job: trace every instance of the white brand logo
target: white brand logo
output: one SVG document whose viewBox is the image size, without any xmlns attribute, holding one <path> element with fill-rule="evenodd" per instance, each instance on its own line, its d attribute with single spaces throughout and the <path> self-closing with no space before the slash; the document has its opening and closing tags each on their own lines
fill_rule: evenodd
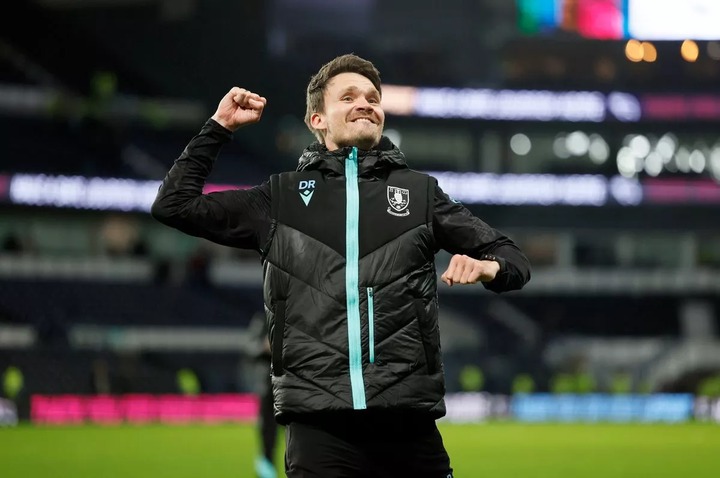
<svg viewBox="0 0 720 478">
<path fill-rule="evenodd" d="M 299 182 L 300 195 L 306 206 L 308 206 L 314 192 L 315 184 L 315 180 L 304 180 Z"/>
</svg>

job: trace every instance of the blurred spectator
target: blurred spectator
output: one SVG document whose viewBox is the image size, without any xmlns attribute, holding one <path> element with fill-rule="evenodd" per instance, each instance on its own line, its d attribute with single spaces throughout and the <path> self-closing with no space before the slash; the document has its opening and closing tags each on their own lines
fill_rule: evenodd
<svg viewBox="0 0 720 478">
<path fill-rule="evenodd" d="M 110 215 L 103 223 L 100 230 L 100 234 L 102 251 L 111 256 L 128 256 L 133 255 L 140 251 L 144 250 L 140 236 L 138 224 L 134 219 L 128 216 L 118 215 Z"/>
<path fill-rule="evenodd" d="M 187 265 L 187 283 L 192 286 L 203 288 L 211 286 L 209 275 L 209 270 L 211 258 L 210 251 L 206 248 L 201 246 L 189 257 Z"/>
<path fill-rule="evenodd" d="M 178 370 L 176 378 L 178 388 L 181 394 L 186 395 L 198 395 L 201 391 L 200 382 L 195 372 L 187 367 L 182 369 Z"/>
<path fill-rule="evenodd" d="M 698 387 L 698 395 L 703 396 L 709 397 L 720 398 L 720 373 L 706 378 L 701 381 Z"/>
<path fill-rule="evenodd" d="M 461 369 L 460 376 L 460 381 L 461 389 L 466 392 L 475 392 L 480 391 L 483 389 L 485 382 L 484 372 L 477 366 L 468 364 Z"/>
<path fill-rule="evenodd" d="M 612 376 L 610 387 L 610 392 L 614 394 L 629 394 L 632 390 L 632 377 L 627 373 L 617 373 Z"/>
<path fill-rule="evenodd" d="M 172 264 L 170 260 L 164 259 L 160 259 L 154 262 L 154 280 L 155 284 L 160 285 L 165 285 L 170 281 L 171 275 Z"/>
<path fill-rule="evenodd" d="M 17 253 L 23 252 L 23 245 L 21 241 L 18 236 L 14 233 L 10 233 L 6 235 L 2 242 L 2 246 L 1 248 L 2 252 Z"/>
<path fill-rule="evenodd" d="M 25 392 L 25 380 L 22 372 L 18 367 L 10 366 L 2 373 L 2 394 L 7 400 L 0 399 L 0 426 L 5 425 L 15 425 L 20 417 L 26 418 L 28 414 L 27 392 Z"/>
<path fill-rule="evenodd" d="M 118 355 L 118 365 L 116 379 L 113 384 L 113 391 L 118 394 L 133 393 L 137 391 L 141 370 L 146 364 L 137 353 L 127 352 Z"/>
<path fill-rule="evenodd" d="M 515 377 L 513 381 L 512 388 L 512 394 L 527 394 L 535 392 L 535 382 L 531 375 L 527 374 L 520 374 Z"/>
<path fill-rule="evenodd" d="M 267 319 L 264 312 L 258 312 L 252 318 L 248 330 L 253 341 L 251 354 L 258 364 L 259 377 L 258 384 L 258 393 L 260 404 L 258 419 L 258 432 L 261 448 L 261 452 L 255 461 L 255 471 L 258 478 L 275 478 L 277 474 L 274 465 L 275 452 L 277 448 L 277 439 L 279 426 L 274 417 L 274 407 L 270 369 L 271 361 L 271 350 L 268 335 Z"/>
<path fill-rule="evenodd" d="M 111 380 L 109 368 L 107 361 L 103 358 L 97 358 L 93 361 L 92 372 L 92 386 L 94 393 L 102 395 L 109 395 L 112 391 L 111 384 Z"/>
<path fill-rule="evenodd" d="M 13 401 L 16 401 L 24 386 L 24 376 L 20 369 L 14 366 L 10 366 L 3 372 L 3 395 L 7 398 Z"/>
</svg>

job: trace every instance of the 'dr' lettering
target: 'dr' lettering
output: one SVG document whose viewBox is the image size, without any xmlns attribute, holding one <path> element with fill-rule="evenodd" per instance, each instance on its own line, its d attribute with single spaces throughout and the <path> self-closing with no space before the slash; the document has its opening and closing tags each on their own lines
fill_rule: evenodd
<svg viewBox="0 0 720 478">
<path fill-rule="evenodd" d="M 314 189 L 315 187 L 315 180 L 301 180 L 299 184 L 299 189 L 301 190 L 310 189 Z"/>
</svg>

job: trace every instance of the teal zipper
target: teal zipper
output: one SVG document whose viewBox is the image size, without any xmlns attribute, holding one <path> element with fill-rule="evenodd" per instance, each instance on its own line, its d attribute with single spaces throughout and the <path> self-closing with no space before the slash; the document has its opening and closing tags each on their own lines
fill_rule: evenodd
<svg viewBox="0 0 720 478">
<path fill-rule="evenodd" d="M 368 286 L 367 290 L 368 310 L 368 325 L 369 347 L 369 362 L 373 364 L 375 360 L 374 341 L 374 309 L 373 288 Z"/>
<path fill-rule="evenodd" d="M 353 147 L 345 162 L 346 186 L 346 302 L 348 322 L 348 339 L 350 375 L 353 405 L 354 409 L 367 409 L 362 369 L 362 353 L 360 311 L 359 276 L 359 197 L 357 148 Z"/>
</svg>

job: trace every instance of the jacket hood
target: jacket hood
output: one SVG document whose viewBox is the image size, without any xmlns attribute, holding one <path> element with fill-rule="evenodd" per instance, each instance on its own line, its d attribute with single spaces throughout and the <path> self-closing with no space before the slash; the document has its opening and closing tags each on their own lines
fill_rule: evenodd
<svg viewBox="0 0 720 478">
<path fill-rule="evenodd" d="M 386 136 L 382 136 L 378 145 L 371 150 L 358 150 L 357 154 L 360 174 L 377 169 L 396 169 L 407 168 L 407 164 L 403 153 Z M 325 145 L 319 142 L 315 142 L 305 149 L 299 160 L 297 171 L 324 170 L 330 170 L 342 175 L 344 174 L 344 159 L 348 157 L 353 147 L 344 147 L 330 152 Z"/>
</svg>

